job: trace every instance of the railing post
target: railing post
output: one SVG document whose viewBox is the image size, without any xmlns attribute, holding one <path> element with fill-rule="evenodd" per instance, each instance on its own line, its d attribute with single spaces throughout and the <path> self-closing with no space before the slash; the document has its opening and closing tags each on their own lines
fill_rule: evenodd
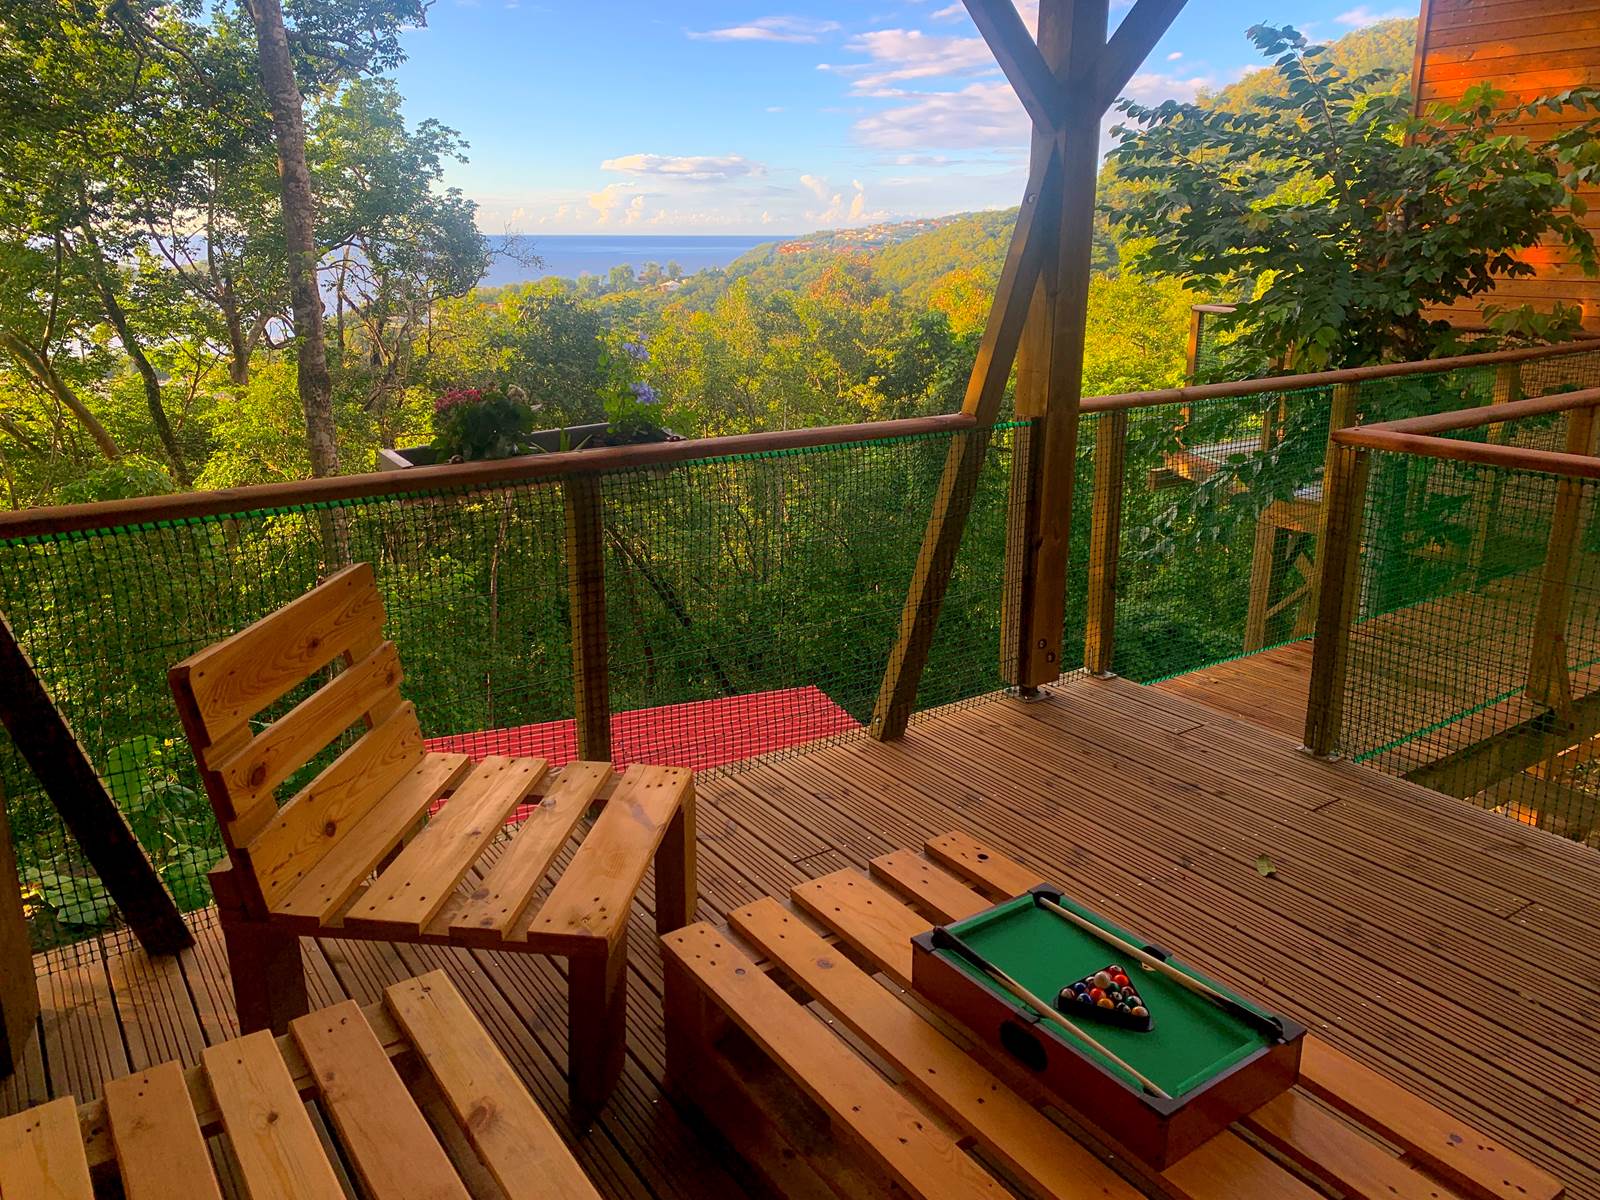
<svg viewBox="0 0 1600 1200">
<path fill-rule="evenodd" d="M 611 753 L 608 646 L 603 537 L 603 499 L 600 476 L 593 474 L 569 475 L 563 482 L 566 522 L 566 551 L 571 627 L 573 678 L 578 755 L 583 760 L 610 761 Z"/>
<path fill-rule="evenodd" d="M 1324 480 L 1324 515 L 1319 574 L 1318 611 L 1305 726 L 1305 750 L 1322 758 L 1334 753 L 1339 744 L 1351 629 L 1359 604 L 1361 588 L 1359 563 L 1370 452 L 1334 444 Z"/>
<path fill-rule="evenodd" d="M 1572 608 L 1571 577 L 1584 505 L 1584 480 L 1568 476 L 1558 481 L 1534 624 L 1526 692 L 1530 700 L 1561 712 L 1570 706 L 1572 698 L 1567 663 L 1566 630 Z M 1590 455 L 1594 452 L 1595 408 L 1587 406 L 1570 411 L 1565 450 L 1571 454 Z"/>
<path fill-rule="evenodd" d="M 1482 507 L 1468 554 L 1468 566 L 1474 580 L 1482 568 L 1499 510 L 1503 479 L 1497 474 L 1493 479 L 1489 495 Z M 1491 405 L 1503 405 L 1523 398 L 1522 367 L 1519 361 L 1496 366 L 1491 396 Z M 1492 443 L 1505 444 L 1508 429 L 1504 423 L 1488 425 L 1486 432 L 1487 440 Z"/>
<path fill-rule="evenodd" d="M 1126 447 L 1129 423 L 1126 409 L 1114 409 L 1101 414 L 1095 431 L 1092 522 L 1088 574 L 1085 668 L 1097 676 L 1111 675 L 1114 667 L 1115 614 L 1126 464 Z"/>
</svg>

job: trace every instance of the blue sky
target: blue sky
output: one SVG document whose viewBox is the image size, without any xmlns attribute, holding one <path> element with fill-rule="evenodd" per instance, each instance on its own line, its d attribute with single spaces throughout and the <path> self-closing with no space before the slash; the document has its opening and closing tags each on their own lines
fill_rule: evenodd
<svg viewBox="0 0 1600 1200">
<path fill-rule="evenodd" d="M 698 0 L 693 4 L 608 0 L 435 0 L 427 27 L 406 34 L 409 60 L 398 73 L 410 118 L 438 117 L 470 142 L 470 163 L 451 166 L 447 180 L 478 202 L 485 233 L 791 233 L 1016 204 L 1025 177 L 1028 122 L 958 0 L 797 0 L 785 8 L 759 0 Z M 1415 5 L 1345 0 L 1192 0 L 1127 90 L 1140 101 L 1192 96 L 1197 88 L 1226 84 L 1257 63 L 1243 31 L 1258 20 L 1287 21 L 1325 40 L 1377 19 L 1415 15 Z M 1127 10 L 1128 0 L 1113 0 L 1113 26 Z M 1036 0 L 1020 0 L 1031 28 Z"/>
</svg>

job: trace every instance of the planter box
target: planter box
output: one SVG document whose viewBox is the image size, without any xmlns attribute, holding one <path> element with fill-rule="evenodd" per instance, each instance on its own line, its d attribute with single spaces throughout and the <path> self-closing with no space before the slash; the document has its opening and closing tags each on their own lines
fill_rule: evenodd
<svg viewBox="0 0 1600 1200">
<path fill-rule="evenodd" d="M 607 422 L 601 422 L 535 432 L 528 436 L 530 443 L 546 453 L 561 451 L 564 442 L 567 449 L 581 449 L 598 437 L 606 433 L 610 427 Z M 399 470 L 417 466 L 439 465 L 438 452 L 430 445 L 400 449 L 380 448 L 377 458 L 377 469 L 381 471 Z M 670 434 L 665 440 L 676 440 Z"/>
</svg>

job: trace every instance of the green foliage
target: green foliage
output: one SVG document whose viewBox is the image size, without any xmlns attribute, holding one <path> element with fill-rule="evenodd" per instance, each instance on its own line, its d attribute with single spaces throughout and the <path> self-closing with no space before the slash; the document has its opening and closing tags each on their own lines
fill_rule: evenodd
<svg viewBox="0 0 1600 1200">
<path fill-rule="evenodd" d="M 442 461 L 470 461 L 505 458 L 526 452 L 528 435 L 533 429 L 533 412 L 524 395 L 466 389 L 448 392 L 439 399 L 435 409 L 433 445 Z"/>
<path fill-rule="evenodd" d="M 1118 128 L 1117 173 L 1132 184 L 1118 218 L 1139 243 L 1132 260 L 1143 271 L 1173 275 L 1208 293 L 1243 292 L 1245 301 L 1232 321 L 1246 365 L 1258 371 L 1273 363 L 1300 371 L 1418 358 L 1455 345 L 1448 324 L 1428 317 L 1428 309 L 1472 300 L 1503 280 L 1534 272 L 1515 252 L 1547 238 L 1562 242 L 1591 273 L 1596 255 L 1579 193 L 1600 171 L 1600 118 L 1592 118 L 1600 93 L 1576 91 L 1510 109 L 1487 83 L 1471 89 L 1461 102 L 1414 119 L 1407 96 L 1382 87 L 1382 75 L 1352 75 L 1291 28 L 1256 26 L 1250 37 L 1269 58 L 1282 95 L 1271 89 L 1247 110 L 1213 109 L 1199 104 L 1121 105 L 1132 123 Z M 1513 131 L 1538 110 L 1571 116 L 1571 124 L 1541 144 Z M 1506 332 L 1519 331 L 1514 315 L 1496 317 Z"/>
</svg>

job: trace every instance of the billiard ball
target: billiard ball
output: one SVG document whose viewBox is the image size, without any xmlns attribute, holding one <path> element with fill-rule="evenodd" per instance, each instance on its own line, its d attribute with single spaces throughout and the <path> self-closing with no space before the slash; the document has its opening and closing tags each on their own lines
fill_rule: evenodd
<svg viewBox="0 0 1600 1200">
<path fill-rule="evenodd" d="M 1101 988 L 1097 986 L 1089 990 L 1088 995 L 1097 1003 L 1106 997 L 1105 991 Z"/>
<path fill-rule="evenodd" d="M 1109 987 L 1112 981 L 1110 975 L 1105 971 L 1101 971 L 1092 977 L 1095 986 L 1101 989 L 1105 989 Z"/>
<path fill-rule="evenodd" d="M 1114 1005 L 1110 998 L 1102 996 L 1096 1003 L 1098 1007 L 1105 1009 L 1114 1009 Z"/>
<path fill-rule="evenodd" d="M 1137 1018 L 1143 1018 L 1148 1016 L 1148 1010 L 1141 1005 L 1135 1005 L 1131 1010 L 1131 1015 Z"/>
</svg>

